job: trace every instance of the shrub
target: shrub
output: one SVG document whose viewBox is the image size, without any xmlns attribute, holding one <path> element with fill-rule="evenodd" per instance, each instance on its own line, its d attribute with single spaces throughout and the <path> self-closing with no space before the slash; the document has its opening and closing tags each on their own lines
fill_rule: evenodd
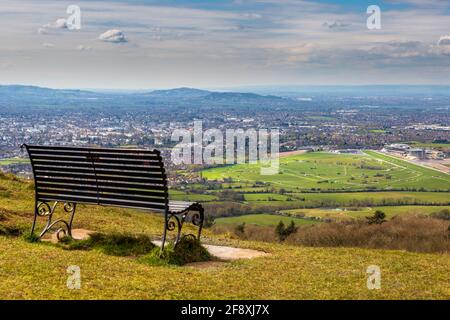
<svg viewBox="0 0 450 320">
<path fill-rule="evenodd" d="M 211 228 L 214 224 L 215 226 L 215 217 L 211 215 L 206 215 L 203 223 L 203 227 L 207 228 Z"/>
<path fill-rule="evenodd" d="M 384 212 L 380 210 L 376 210 L 373 216 L 367 217 L 366 217 L 368 225 L 373 224 L 381 224 L 387 221 L 385 219 L 386 217 L 386 216 Z"/>
<path fill-rule="evenodd" d="M 448 222 L 441 220 L 428 217 L 419 217 L 411 216 L 409 217 L 396 217 L 382 224 L 373 224 L 369 225 L 363 221 L 351 222 L 338 222 L 326 223 L 305 227 L 299 232 L 287 238 L 286 242 L 293 244 L 316 247 L 355 247 L 385 249 L 395 249 L 406 250 L 416 252 L 450 252 L 450 243 L 448 240 Z"/>
<path fill-rule="evenodd" d="M 287 228 L 281 220 L 275 229 L 275 231 L 279 239 L 279 241 L 283 241 L 290 235 L 296 232 L 298 228 L 295 225 L 295 223 L 292 219 L 291 222 Z"/>
<path fill-rule="evenodd" d="M 438 219 L 446 220 L 450 220 L 450 210 L 446 209 L 444 209 L 437 212 L 431 214 L 431 217 Z"/>
<path fill-rule="evenodd" d="M 246 225 L 244 221 L 243 223 L 236 225 L 235 229 L 237 233 L 241 233 L 241 234 L 245 233 L 245 227 Z"/>
<path fill-rule="evenodd" d="M 156 247 L 148 254 L 140 259 L 141 262 L 153 265 L 184 265 L 188 263 L 209 261 L 213 259 L 209 252 L 199 243 L 201 242 L 193 237 L 183 237 L 175 247 L 173 243 L 167 245 L 161 253 L 160 247 Z"/>
<path fill-rule="evenodd" d="M 38 234 L 29 232 L 27 232 L 22 235 L 22 236 L 24 240 L 31 243 L 35 243 L 40 241 L 40 238 Z"/>
</svg>

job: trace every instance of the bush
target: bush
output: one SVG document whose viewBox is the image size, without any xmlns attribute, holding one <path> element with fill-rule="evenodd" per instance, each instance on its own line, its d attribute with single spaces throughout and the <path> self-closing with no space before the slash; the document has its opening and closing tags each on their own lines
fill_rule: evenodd
<svg viewBox="0 0 450 320">
<path fill-rule="evenodd" d="M 193 237 L 183 237 L 175 247 L 173 243 L 166 245 L 162 253 L 159 247 L 154 248 L 149 254 L 140 259 L 141 262 L 153 265 L 184 265 L 188 263 L 209 261 L 213 259 L 209 253 L 200 243 L 200 241 Z"/>
<path fill-rule="evenodd" d="M 40 236 L 35 233 L 27 232 L 22 235 L 22 236 L 24 240 L 31 243 L 35 243 L 40 241 Z"/>
<path fill-rule="evenodd" d="M 448 222 L 428 217 L 411 217 L 396 217 L 382 224 L 373 224 L 369 225 L 361 221 L 344 223 L 344 222 L 325 223 L 317 225 L 305 227 L 299 232 L 287 238 L 286 242 L 292 244 L 316 247 L 356 247 L 382 249 L 395 249 L 406 250 L 416 252 L 450 252 L 450 243 L 448 240 Z"/>
<path fill-rule="evenodd" d="M 368 225 L 373 224 L 381 224 L 387 221 L 385 219 L 386 217 L 386 216 L 384 212 L 380 210 L 376 210 L 373 216 L 367 217 L 366 217 Z"/>
<path fill-rule="evenodd" d="M 281 242 L 285 240 L 288 236 L 296 232 L 298 228 L 295 225 L 295 223 L 292 219 L 291 222 L 287 228 L 281 220 L 275 229 L 275 231 L 278 237 Z"/>
<path fill-rule="evenodd" d="M 446 209 L 444 209 L 437 212 L 433 213 L 432 212 L 431 217 L 438 219 L 446 220 L 450 220 L 450 210 Z"/>
<path fill-rule="evenodd" d="M 210 228 L 215 225 L 215 217 L 211 215 L 206 215 L 203 223 L 203 227 L 208 228 Z"/>
</svg>

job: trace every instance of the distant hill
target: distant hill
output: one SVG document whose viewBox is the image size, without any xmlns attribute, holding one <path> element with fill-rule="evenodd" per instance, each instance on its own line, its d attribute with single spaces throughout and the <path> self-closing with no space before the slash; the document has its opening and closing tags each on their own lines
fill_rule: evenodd
<svg viewBox="0 0 450 320">
<path fill-rule="evenodd" d="M 263 108 L 283 103 L 287 106 L 295 101 L 274 96 L 266 96 L 253 93 L 227 92 L 215 92 L 192 88 L 179 88 L 164 90 L 156 90 L 148 92 L 116 92 L 112 91 L 104 92 L 83 90 L 61 89 L 54 89 L 31 86 L 9 85 L 0 87 L 0 105 L 4 112 L 32 112 L 38 110 L 48 111 L 83 110 L 87 109 L 108 111 L 145 109 L 152 108 L 197 108 L 231 107 L 235 108 L 259 106 Z"/>
<path fill-rule="evenodd" d="M 148 97 L 163 98 L 197 98 L 206 96 L 210 94 L 211 93 L 210 91 L 198 89 L 190 88 L 182 87 L 184 88 L 179 88 L 164 90 L 156 90 L 151 92 L 147 94 Z"/>
</svg>

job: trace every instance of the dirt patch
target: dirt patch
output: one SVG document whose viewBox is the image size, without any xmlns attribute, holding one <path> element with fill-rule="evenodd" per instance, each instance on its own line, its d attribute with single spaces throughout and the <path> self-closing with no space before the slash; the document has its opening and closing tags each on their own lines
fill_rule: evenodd
<svg viewBox="0 0 450 320">
<path fill-rule="evenodd" d="M 270 255 L 264 252 L 251 249 L 247 249 L 231 247 L 222 246 L 208 245 L 203 246 L 214 256 L 222 260 L 251 259 L 266 256 Z"/>
<path fill-rule="evenodd" d="M 86 240 L 88 237 L 89 239 L 90 234 L 94 233 L 94 231 L 83 229 L 72 229 L 72 235 L 73 239 L 78 240 Z M 49 236 L 51 237 L 46 237 L 41 240 L 43 241 L 48 241 L 54 243 L 58 243 L 57 234 L 55 233 L 53 233 Z"/>
</svg>

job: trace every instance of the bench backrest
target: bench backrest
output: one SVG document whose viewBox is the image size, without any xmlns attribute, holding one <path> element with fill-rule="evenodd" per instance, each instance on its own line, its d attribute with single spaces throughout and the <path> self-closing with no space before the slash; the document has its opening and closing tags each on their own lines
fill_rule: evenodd
<svg viewBox="0 0 450 320">
<path fill-rule="evenodd" d="M 56 201 L 106 205 L 162 211 L 168 209 L 168 193 L 167 180 L 162 159 L 159 150 L 106 148 L 63 147 L 49 146 L 25 145 L 29 155 L 34 176 L 37 201 Z"/>
</svg>

